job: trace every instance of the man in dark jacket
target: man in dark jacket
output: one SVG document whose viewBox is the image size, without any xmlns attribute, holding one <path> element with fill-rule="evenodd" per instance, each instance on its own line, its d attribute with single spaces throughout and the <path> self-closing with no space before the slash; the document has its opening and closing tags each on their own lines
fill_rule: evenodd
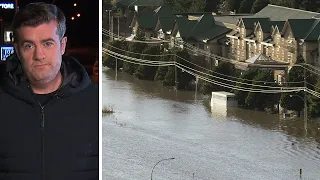
<svg viewBox="0 0 320 180">
<path fill-rule="evenodd" d="M 7 76 L 1 79 L 0 94 L 0 179 L 9 180 L 96 180 L 99 176 L 99 97 L 98 86 L 92 83 L 83 66 L 76 59 L 64 55 L 67 39 L 64 35 L 66 30 L 65 17 L 62 11 L 54 5 L 42 3 L 34 3 L 26 6 L 15 15 L 13 23 L 15 53 L 7 59 Z"/>
</svg>

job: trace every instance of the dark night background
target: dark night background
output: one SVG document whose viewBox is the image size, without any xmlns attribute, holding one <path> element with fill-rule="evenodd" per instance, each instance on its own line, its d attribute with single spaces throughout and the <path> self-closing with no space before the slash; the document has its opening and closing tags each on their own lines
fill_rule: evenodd
<svg viewBox="0 0 320 180">
<path fill-rule="evenodd" d="M 67 27 L 66 35 L 68 38 L 68 43 L 69 47 L 91 47 L 98 48 L 99 38 L 99 0 L 41 0 L 19 0 L 18 3 L 20 9 L 26 5 L 31 2 L 40 2 L 53 3 L 57 5 L 64 13 L 66 17 L 66 21 Z M 80 19 L 75 15 L 80 12 Z M 71 20 L 71 16 L 75 16 L 75 20 Z M 78 3 L 76 7 L 73 6 L 74 3 Z"/>
<path fill-rule="evenodd" d="M 52 3 L 58 6 L 64 13 L 66 17 L 66 35 L 68 38 L 66 50 L 66 54 L 70 55 L 76 58 L 86 69 L 89 75 L 92 75 L 93 70 L 93 66 L 98 59 L 99 39 L 99 0 L 17 0 L 18 2 L 19 9 L 23 9 L 26 5 L 32 2 L 39 2 Z M 12 21 L 14 11 L 1 10 L 0 15 L 9 22 Z M 0 70 L 2 73 L 4 66 L 2 62 Z M 15 0 L 8 0 L 5 2 L 15 2 Z M 70 20 L 73 15 L 75 18 L 74 20 Z M 77 14 L 80 13 L 80 17 L 78 19 Z M 77 6 L 74 6 L 74 3 L 77 3 Z"/>
</svg>

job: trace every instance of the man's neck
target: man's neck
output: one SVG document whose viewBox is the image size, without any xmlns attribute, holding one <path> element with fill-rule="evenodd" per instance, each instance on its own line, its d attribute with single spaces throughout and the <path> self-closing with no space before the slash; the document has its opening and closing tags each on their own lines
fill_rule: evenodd
<svg viewBox="0 0 320 180">
<path fill-rule="evenodd" d="M 32 89 L 35 94 L 48 94 L 53 92 L 57 90 L 58 90 L 62 83 L 62 76 L 60 72 L 59 72 L 55 78 L 49 82 L 45 83 L 32 83 L 31 81 L 30 85 Z"/>
</svg>

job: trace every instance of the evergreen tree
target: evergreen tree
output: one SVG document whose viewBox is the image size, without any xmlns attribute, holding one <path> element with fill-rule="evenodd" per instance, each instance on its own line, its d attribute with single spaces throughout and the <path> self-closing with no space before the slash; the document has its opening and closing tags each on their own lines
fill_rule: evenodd
<svg viewBox="0 0 320 180">
<path fill-rule="evenodd" d="M 266 93 L 260 92 L 249 92 L 247 97 L 245 101 L 247 107 L 254 109 L 257 109 L 262 110 L 265 108 L 273 108 L 273 106 L 279 102 L 280 96 L 279 94 Z M 266 85 L 275 87 L 277 86 L 275 82 L 274 81 L 274 76 L 273 71 L 270 70 L 260 69 L 258 74 L 254 79 L 254 84 L 257 85 L 262 85 L 266 86 Z M 256 86 L 252 86 L 253 89 L 263 89 L 261 88 Z M 267 83 L 260 82 L 263 81 Z M 262 88 L 265 89 L 267 88 Z"/>
<path fill-rule="evenodd" d="M 309 111 L 310 116 L 313 117 L 319 117 L 320 115 L 320 98 L 313 96 L 311 96 L 310 99 L 310 104 L 308 109 Z M 320 79 L 319 79 L 316 85 L 315 91 L 319 93 L 320 93 Z"/>
<path fill-rule="evenodd" d="M 169 65 L 168 70 L 164 78 L 163 83 L 164 86 L 175 86 L 175 68 L 174 66 L 170 66 Z"/>
<path fill-rule="evenodd" d="M 187 50 L 183 49 L 174 49 L 173 53 L 177 55 L 174 57 L 174 61 L 180 64 L 180 67 L 176 67 L 172 66 L 168 67 L 168 70 L 165 76 L 163 83 L 163 85 L 168 86 L 173 86 L 175 85 L 175 81 L 177 81 L 177 89 L 188 89 L 190 83 L 195 77 L 187 72 L 190 69 L 185 69 L 185 68 L 181 66 L 182 65 L 192 68 L 194 68 L 192 64 L 191 64 L 187 62 L 191 62 L 190 57 L 190 56 Z M 176 76 L 177 74 L 177 78 Z"/>
<path fill-rule="evenodd" d="M 127 53 L 127 56 L 135 58 L 141 58 L 141 55 L 140 55 L 147 46 L 147 44 L 145 43 L 135 42 L 129 46 L 129 52 L 134 52 L 132 53 Z M 124 72 L 126 72 L 130 74 L 133 74 L 136 70 L 138 66 L 139 65 L 134 64 L 134 62 L 135 61 L 131 60 L 133 62 L 124 62 L 123 64 L 123 68 Z M 136 36 L 135 39 L 135 40 L 144 41 L 145 39 L 145 35 L 139 28 Z"/>
<path fill-rule="evenodd" d="M 255 69 L 250 69 L 246 71 L 244 71 L 237 82 L 237 86 L 245 88 L 249 88 L 252 86 L 248 85 L 242 83 L 252 84 L 253 82 L 249 80 L 252 80 L 258 75 L 259 71 L 257 68 L 253 68 Z M 246 105 L 245 101 L 248 95 L 248 93 L 247 91 L 235 90 L 234 92 L 236 95 L 238 100 L 238 104 L 241 106 L 246 106 Z"/>
<path fill-rule="evenodd" d="M 204 10 L 206 12 L 216 12 L 218 11 L 218 7 L 220 2 L 219 0 L 206 0 L 206 4 Z"/>
<path fill-rule="evenodd" d="M 167 72 L 168 72 L 168 66 L 159 66 L 156 73 L 154 80 L 157 81 L 163 81 Z M 161 56 L 160 60 L 161 62 L 165 62 L 174 61 L 173 58 L 173 56 L 172 55 L 168 55 L 166 56 Z M 164 53 L 167 54 L 171 54 L 171 51 L 166 52 L 168 53 Z"/>
<path fill-rule="evenodd" d="M 137 79 L 149 80 L 153 80 L 156 73 L 157 67 L 158 66 L 140 65 L 139 65 L 136 70 L 135 72 L 135 76 L 139 78 Z M 158 46 L 148 46 L 143 52 L 143 54 L 160 55 L 160 47 Z M 160 57 L 158 56 L 153 56 L 145 55 L 141 57 L 143 58 L 141 59 L 146 60 L 155 61 L 159 61 Z"/>
<path fill-rule="evenodd" d="M 270 0 L 270 3 L 275 5 L 287 7 L 293 8 L 297 8 L 295 0 Z"/>
<path fill-rule="evenodd" d="M 111 42 L 110 41 L 110 45 L 107 49 L 114 52 L 121 54 L 125 54 L 124 51 L 120 51 L 122 50 L 126 50 L 127 49 L 127 45 L 125 41 L 121 41 L 115 40 Z M 116 67 L 116 58 L 112 57 L 114 56 L 110 56 L 106 54 L 102 56 L 104 57 L 103 58 L 102 65 L 108 67 L 112 69 L 115 69 Z M 119 69 L 123 67 L 123 61 L 118 59 L 117 62 L 117 68 Z"/>
<path fill-rule="evenodd" d="M 303 92 L 299 92 L 297 93 L 283 93 L 281 94 L 280 105 L 284 108 L 289 109 L 287 110 L 292 110 L 300 112 L 304 107 L 304 101 L 300 98 L 297 96 L 303 97 Z M 304 85 L 304 72 L 303 68 L 298 66 L 295 66 L 290 69 L 290 70 L 287 78 L 288 82 L 298 82 L 293 84 L 288 84 L 288 86 L 293 87 L 303 87 Z M 304 60 L 302 56 L 298 56 L 297 61 L 296 63 L 299 64 L 300 63 L 304 63 Z"/>
<path fill-rule="evenodd" d="M 176 88 L 181 89 L 186 89 L 189 87 L 189 83 L 194 79 L 195 79 L 195 77 L 187 72 L 190 69 L 183 69 L 177 68 L 177 71 L 178 87 Z M 190 68 L 194 69 L 194 66 L 190 63 L 187 62 L 191 62 L 191 59 L 188 51 L 184 49 L 183 50 L 177 51 L 176 54 L 177 56 L 175 60 L 179 63 Z"/>
<path fill-rule="evenodd" d="M 256 13 L 258 12 L 265 7 L 270 3 L 270 0 L 255 0 L 255 1 L 252 6 L 251 11 L 251 13 Z"/>
<path fill-rule="evenodd" d="M 251 9 L 251 7 L 252 7 L 255 0 L 243 0 L 240 5 L 238 12 L 241 13 L 250 13 Z"/>
<path fill-rule="evenodd" d="M 227 77 L 226 76 L 234 76 L 236 71 L 234 65 L 230 63 L 224 62 L 220 62 L 219 64 L 212 72 L 208 71 L 206 73 L 212 75 L 205 77 L 213 81 L 217 81 L 221 83 L 230 85 L 234 85 L 236 84 L 230 81 L 224 80 L 223 79 L 235 80 Z M 214 83 L 202 80 L 200 80 L 199 83 L 199 91 L 205 94 L 211 93 L 213 91 L 225 91 L 229 92 L 231 89 Z M 227 75 L 225 76 L 222 75 Z"/>
<path fill-rule="evenodd" d="M 223 12 L 236 11 L 237 14 L 240 7 L 240 5 L 243 0 L 222 0 L 221 3 L 222 3 L 220 7 L 222 9 L 219 9 Z"/>
<path fill-rule="evenodd" d="M 304 9 L 309 11 L 318 12 L 320 11 L 320 0 L 303 0 L 301 4 L 301 9 Z"/>
<path fill-rule="evenodd" d="M 164 5 L 168 5 L 172 7 L 173 11 L 176 13 L 194 12 L 204 12 L 204 9 L 206 5 L 206 0 L 164 0 L 163 3 Z"/>
</svg>

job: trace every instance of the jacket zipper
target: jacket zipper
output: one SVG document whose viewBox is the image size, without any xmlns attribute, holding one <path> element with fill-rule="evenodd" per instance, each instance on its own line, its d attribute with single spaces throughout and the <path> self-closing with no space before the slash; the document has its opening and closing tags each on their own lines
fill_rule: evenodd
<svg viewBox="0 0 320 180">
<path fill-rule="evenodd" d="M 36 100 L 38 103 L 41 109 L 41 121 L 40 125 L 41 135 L 42 136 L 41 139 L 41 152 L 42 156 L 41 167 L 41 179 L 44 180 L 45 180 L 45 150 L 44 146 L 45 138 L 44 134 L 45 122 L 44 110 L 45 106 L 41 104 L 38 100 Z M 32 90 L 29 84 L 28 86 L 27 86 L 33 95 L 35 96 L 35 95 Z M 56 94 L 55 93 L 55 97 L 59 98 L 60 97 Z M 63 96 L 65 94 L 62 94 L 59 96 Z M 48 103 L 47 101 L 46 106 Z M 58 91 L 60 88 L 59 86 L 59 88 Z"/>
<path fill-rule="evenodd" d="M 41 110 L 41 135 L 42 133 L 41 148 L 42 160 L 41 165 L 42 169 L 41 170 L 41 176 L 42 180 L 45 180 L 45 158 L 44 154 L 45 156 L 44 144 L 45 140 L 44 131 L 45 123 L 44 110 L 44 106 L 43 106 L 39 103 Z"/>
</svg>

